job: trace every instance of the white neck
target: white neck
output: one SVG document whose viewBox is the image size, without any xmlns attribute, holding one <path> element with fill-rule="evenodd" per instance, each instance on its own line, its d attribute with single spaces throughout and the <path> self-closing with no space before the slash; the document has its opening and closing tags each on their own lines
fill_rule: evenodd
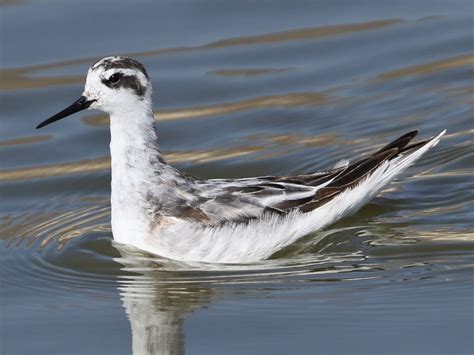
<svg viewBox="0 0 474 355">
<path fill-rule="evenodd" d="M 149 210 L 152 189 L 159 184 L 161 170 L 166 170 L 167 166 L 163 162 L 157 144 L 157 136 L 154 126 L 154 119 L 150 103 L 142 102 L 143 106 L 133 106 L 133 110 L 120 110 L 120 112 L 112 112 L 110 118 L 111 141 L 110 145 L 112 168 L 112 193 L 111 197 L 112 213 L 112 227 L 115 239 L 120 242 L 126 243 L 131 239 L 135 239 L 147 234 L 150 222 L 149 214 L 153 212 Z"/>
</svg>

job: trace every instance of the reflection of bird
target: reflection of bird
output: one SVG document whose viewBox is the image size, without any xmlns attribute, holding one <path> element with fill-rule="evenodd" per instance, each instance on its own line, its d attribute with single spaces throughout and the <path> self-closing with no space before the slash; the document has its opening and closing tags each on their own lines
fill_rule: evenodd
<svg viewBox="0 0 474 355">
<path fill-rule="evenodd" d="M 377 193 L 398 174 L 438 143 L 444 132 L 433 138 L 411 144 L 418 131 L 409 132 L 362 160 L 326 171 L 290 176 L 269 176 L 240 179 L 200 179 L 192 177 L 166 164 L 158 149 L 152 107 L 152 87 L 145 69 L 138 61 L 125 57 L 108 57 L 99 61 L 89 69 L 83 95 L 69 107 L 40 124 L 39 128 L 88 107 L 102 110 L 110 114 L 112 173 L 112 227 L 115 240 L 170 258 L 187 261 L 224 262 L 249 262 L 264 259 L 303 236 L 319 229 L 354 211 Z"/>
<path fill-rule="evenodd" d="M 182 277 L 182 273 L 174 273 L 172 264 L 163 260 L 162 266 L 159 259 L 151 259 L 141 256 L 137 258 L 131 253 L 119 249 L 121 257 L 113 260 L 124 265 L 123 271 L 128 275 L 122 275 L 119 280 L 119 288 L 122 298 L 123 305 L 131 326 L 133 355 L 151 354 L 185 354 L 185 339 L 183 326 L 187 317 L 194 311 L 211 302 L 212 298 L 212 290 L 193 280 L 189 281 Z"/>
</svg>

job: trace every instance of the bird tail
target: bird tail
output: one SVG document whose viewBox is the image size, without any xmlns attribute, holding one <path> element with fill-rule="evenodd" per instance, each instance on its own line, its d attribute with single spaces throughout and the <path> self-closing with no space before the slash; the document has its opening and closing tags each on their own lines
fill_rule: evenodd
<svg viewBox="0 0 474 355">
<path fill-rule="evenodd" d="M 336 198 L 343 194 L 345 195 L 356 189 L 359 194 L 350 194 L 358 197 L 353 203 L 359 206 L 374 196 L 396 176 L 403 171 L 439 142 L 441 137 L 445 134 L 446 130 L 434 137 L 414 143 L 410 143 L 418 133 L 417 129 L 408 133 L 391 142 L 368 157 L 358 161 L 348 166 L 332 179 L 330 183 L 317 191 L 313 199 L 299 208 L 303 212 L 310 212 Z M 348 211 L 353 211 L 353 208 L 349 208 Z"/>
</svg>

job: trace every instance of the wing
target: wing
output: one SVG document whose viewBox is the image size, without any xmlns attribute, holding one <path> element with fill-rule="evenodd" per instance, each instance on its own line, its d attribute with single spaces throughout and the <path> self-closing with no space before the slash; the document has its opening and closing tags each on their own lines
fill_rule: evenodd
<svg viewBox="0 0 474 355">
<path fill-rule="evenodd" d="M 222 179 L 200 180 L 196 181 L 200 194 L 205 200 L 200 207 L 203 212 L 212 216 L 211 220 L 241 222 L 260 217 L 264 213 L 287 214 L 291 209 L 293 204 L 297 205 L 313 199 L 319 188 L 330 181 L 332 177 L 338 174 L 343 169 L 337 169 L 313 174 L 298 175 L 285 177 L 271 176 L 265 176 L 256 178 L 234 179 Z"/>
<path fill-rule="evenodd" d="M 386 161 L 394 158 L 408 151 L 418 149 L 430 140 L 409 144 L 419 131 L 412 131 L 400 137 L 369 156 L 352 164 L 326 171 L 290 176 L 267 176 L 255 178 L 195 180 L 196 191 L 199 195 L 200 204 L 199 209 L 207 216 L 210 223 L 232 222 L 237 223 L 247 222 L 268 213 L 283 215 L 295 210 L 305 213 L 310 212 L 330 201 L 340 193 L 355 186 L 371 174 Z"/>
</svg>

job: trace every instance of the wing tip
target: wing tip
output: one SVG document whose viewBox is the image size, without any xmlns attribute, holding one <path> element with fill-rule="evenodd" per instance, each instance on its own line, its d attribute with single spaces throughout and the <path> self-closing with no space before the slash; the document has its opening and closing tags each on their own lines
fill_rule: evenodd
<svg viewBox="0 0 474 355">
<path fill-rule="evenodd" d="M 421 129 L 416 128 L 418 129 L 415 129 L 411 131 L 404 135 L 407 136 L 408 136 L 412 138 L 412 139 L 416 137 L 419 134 L 420 130 Z"/>
<path fill-rule="evenodd" d="M 432 147 L 436 146 L 440 141 L 443 135 L 444 137 L 445 133 L 446 135 L 447 129 L 445 129 L 436 136 L 432 137 L 430 141 L 432 142 Z"/>
</svg>

